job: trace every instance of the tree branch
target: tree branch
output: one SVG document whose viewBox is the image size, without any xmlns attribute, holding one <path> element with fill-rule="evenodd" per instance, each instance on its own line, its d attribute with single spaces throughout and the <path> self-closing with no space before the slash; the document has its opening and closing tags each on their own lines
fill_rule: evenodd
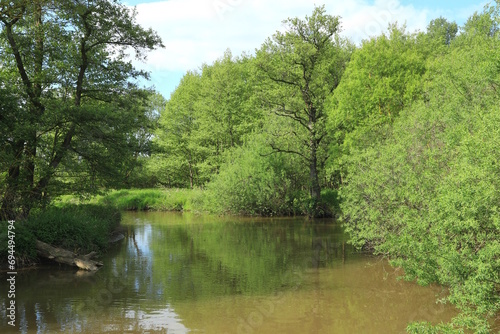
<svg viewBox="0 0 500 334">
<path fill-rule="evenodd" d="M 303 154 L 297 151 L 288 149 L 281 149 L 277 147 L 273 144 L 271 143 L 270 145 L 273 150 L 274 151 L 268 154 L 261 154 L 259 155 L 264 157 L 273 154 L 280 153 L 284 153 L 295 154 L 300 156 L 309 162 L 310 160 L 310 158 L 309 158 Z"/>
<path fill-rule="evenodd" d="M 18 46 L 13 34 L 12 25 L 19 19 L 14 19 L 8 24 L 6 24 L 5 28 L 8 42 L 12 49 L 18 71 L 24 86 L 25 86 L 28 97 L 35 107 L 41 111 L 45 108 L 43 106 L 35 95 L 32 83 L 27 74 L 22 57 L 19 50 Z"/>
</svg>

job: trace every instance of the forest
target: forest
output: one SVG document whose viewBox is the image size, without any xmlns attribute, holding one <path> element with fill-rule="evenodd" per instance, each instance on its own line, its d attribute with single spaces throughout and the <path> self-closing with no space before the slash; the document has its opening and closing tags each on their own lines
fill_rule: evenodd
<svg viewBox="0 0 500 334">
<path fill-rule="evenodd" d="M 40 215 L 55 215 L 58 199 L 66 197 L 85 199 L 101 194 L 107 204 L 116 204 L 120 196 L 134 191 L 159 202 L 173 201 L 167 209 L 239 215 L 333 217 L 342 222 L 354 247 L 389 258 L 392 264 L 404 269 L 405 279 L 424 285 L 436 283 L 449 288 L 449 301 L 461 311 L 450 323 L 434 326 L 424 323 L 412 323 L 407 329 L 414 333 L 462 333 L 466 330 L 487 334 L 500 309 L 500 4 L 499 0 L 472 14 L 462 27 L 442 17 L 432 20 L 425 31 L 410 32 L 398 22 L 390 25 L 385 33 L 356 44 L 342 36 L 342 18 L 328 14 L 322 5 L 304 18 L 289 18 L 283 22 L 285 29 L 267 38 L 255 52 L 234 56 L 229 49 L 216 61 L 188 72 L 168 99 L 139 83 L 149 74 L 134 68 L 130 58 L 145 59 L 148 51 L 163 47 L 159 35 L 136 24 L 135 13 L 116 0 L 77 1 L 69 0 L 53 1 L 37 0 L 0 3 L 0 220 L 27 220 L 26 234 L 41 230 Z M 134 204 L 123 209 L 155 208 L 154 203 Z M 5 237 L 1 236 L 0 254 L 6 254 Z"/>
</svg>

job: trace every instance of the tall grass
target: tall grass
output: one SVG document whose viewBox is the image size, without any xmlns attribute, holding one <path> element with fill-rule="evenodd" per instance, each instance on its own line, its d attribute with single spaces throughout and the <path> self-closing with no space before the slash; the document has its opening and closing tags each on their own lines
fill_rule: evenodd
<svg viewBox="0 0 500 334">
<path fill-rule="evenodd" d="M 99 203 L 114 206 L 121 210 L 137 210 L 141 211 L 145 210 L 158 211 L 195 211 L 200 209 L 200 204 L 201 190 L 181 189 L 134 189 L 130 190 L 124 190 L 114 191 L 99 199 Z"/>
<path fill-rule="evenodd" d="M 277 194 L 272 202 L 269 198 L 260 201 L 259 205 L 247 198 L 252 196 L 236 196 L 247 190 L 230 191 L 223 187 L 212 186 L 205 190 L 195 189 L 134 189 L 114 190 L 105 195 L 101 195 L 83 201 L 70 196 L 58 197 L 56 206 L 64 206 L 70 203 L 92 203 L 113 206 L 123 211 L 182 211 L 203 212 L 222 215 L 275 216 L 308 215 L 313 204 L 307 191 L 296 191 L 289 194 L 285 194 L 280 198 Z M 327 212 L 335 213 L 339 212 L 339 198 L 336 190 L 324 189 L 321 193 L 322 200 L 320 204 L 321 208 Z"/>
<path fill-rule="evenodd" d="M 91 204 L 84 204 L 82 205 L 68 205 L 61 207 L 52 207 L 31 216 L 24 223 L 27 228 L 41 241 L 80 253 L 87 253 L 91 251 L 103 252 L 107 246 L 110 233 L 117 227 L 120 221 L 121 217 L 120 211 L 111 206 Z"/>
<path fill-rule="evenodd" d="M 34 212 L 27 220 L 15 222 L 16 252 L 16 258 L 19 266 L 27 265 L 36 261 L 36 239 L 60 247 L 82 254 L 88 253 L 92 251 L 103 252 L 107 247 L 110 234 L 119 224 L 121 217 L 120 211 L 113 207 L 104 205 L 88 204 L 77 205 L 72 204 L 54 206 L 42 211 Z M 7 222 L 0 222 L 0 264 L 6 260 L 8 255 L 7 240 Z"/>
</svg>

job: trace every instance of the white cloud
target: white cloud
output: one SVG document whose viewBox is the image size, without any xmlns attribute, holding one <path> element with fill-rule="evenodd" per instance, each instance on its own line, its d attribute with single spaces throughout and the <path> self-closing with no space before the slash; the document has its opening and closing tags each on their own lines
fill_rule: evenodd
<svg viewBox="0 0 500 334">
<path fill-rule="evenodd" d="M 202 63 L 210 63 L 222 55 L 227 48 L 231 49 L 235 56 L 244 52 L 252 52 L 277 30 L 282 29 L 282 21 L 288 17 L 304 17 L 311 14 L 316 0 L 275 0 L 271 1 L 257 0 L 171 0 L 137 5 L 138 23 L 145 27 L 151 27 L 159 33 L 166 48 L 149 53 L 147 64 L 140 66 L 152 71 L 185 71 L 198 68 Z M 351 37 L 356 43 L 372 35 L 377 35 L 386 30 L 389 23 L 397 21 L 401 23 L 407 22 L 408 30 L 424 29 L 427 23 L 428 13 L 424 10 L 417 10 L 412 6 L 403 6 L 396 0 L 377 0 L 372 5 L 363 0 L 346 0 L 342 1 L 331 1 L 325 5 L 328 14 L 341 16 L 345 36 Z"/>
</svg>

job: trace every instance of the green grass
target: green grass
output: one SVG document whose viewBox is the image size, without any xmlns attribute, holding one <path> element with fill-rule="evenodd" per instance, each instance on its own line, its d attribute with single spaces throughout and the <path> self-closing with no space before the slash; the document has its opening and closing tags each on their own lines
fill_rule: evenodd
<svg viewBox="0 0 500 334">
<path fill-rule="evenodd" d="M 15 255 L 17 264 L 16 267 L 27 266 L 31 264 L 35 261 L 37 255 L 35 246 L 36 238 L 32 231 L 25 226 L 22 222 L 16 222 L 14 225 L 15 229 L 10 231 L 15 232 L 14 237 L 15 247 L 13 250 L 16 252 L 12 255 Z M 4 221 L 0 221 L 0 268 L 7 264 L 9 252 L 8 243 L 9 240 L 8 235 L 8 223 Z"/>
<path fill-rule="evenodd" d="M 82 254 L 94 251 L 102 253 L 106 250 L 110 233 L 117 227 L 121 219 L 121 215 L 119 210 L 111 206 L 92 204 L 83 204 L 79 205 L 71 204 L 54 206 L 42 211 L 33 213 L 27 220 L 15 222 L 15 245 L 17 266 L 28 265 L 36 261 L 35 239 L 60 247 Z M 5 262 L 8 254 L 7 222 L 0 222 L 0 262 Z"/>
<path fill-rule="evenodd" d="M 77 204 L 90 203 L 114 206 L 120 210 L 129 211 L 180 211 L 203 212 L 218 214 L 266 215 L 263 213 L 254 213 L 252 207 L 247 211 L 243 211 L 234 212 L 228 208 L 227 203 L 220 198 L 216 198 L 216 192 L 197 189 L 124 189 L 111 191 L 104 195 L 99 195 L 89 199 L 81 199 L 70 196 L 60 196 L 55 202 L 55 206 L 64 206 L 70 204 Z M 272 211 L 272 215 L 307 215 L 310 203 L 309 194 L 305 191 L 301 191 L 293 194 L 293 200 L 287 198 L 285 202 L 279 204 L 280 210 Z M 328 212 L 335 213 L 339 212 L 339 198 L 336 190 L 324 189 L 322 192 L 322 201 L 321 206 Z"/>
<path fill-rule="evenodd" d="M 121 210 L 136 210 L 143 211 L 147 210 L 156 211 L 194 211 L 198 208 L 198 204 L 201 194 L 201 190 L 179 189 L 133 189 L 131 190 L 122 190 L 114 191 L 98 199 L 98 203 L 114 206 Z"/>
<path fill-rule="evenodd" d="M 24 224 L 39 240 L 47 243 L 80 253 L 87 253 L 91 251 L 96 251 L 101 252 L 106 249 L 109 235 L 119 224 L 121 217 L 120 211 L 111 206 L 91 204 L 84 204 L 82 205 L 68 205 L 61 207 L 52 207 L 39 213 L 32 215 Z"/>
</svg>

